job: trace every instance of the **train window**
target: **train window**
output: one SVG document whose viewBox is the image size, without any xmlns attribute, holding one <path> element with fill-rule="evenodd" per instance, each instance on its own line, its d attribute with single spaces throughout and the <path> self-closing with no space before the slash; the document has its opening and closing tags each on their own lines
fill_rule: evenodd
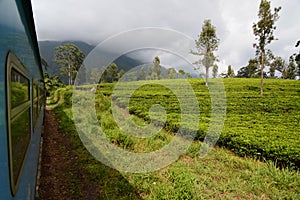
<svg viewBox="0 0 300 200">
<path fill-rule="evenodd" d="M 7 80 L 7 99 L 8 121 L 8 130 L 9 148 L 10 170 L 10 176 L 12 193 L 15 194 L 17 190 L 24 163 L 27 153 L 30 142 L 31 133 L 30 118 L 30 82 L 29 75 L 26 69 L 18 59 L 13 53 L 9 52 L 7 59 Z"/>
<path fill-rule="evenodd" d="M 21 171 L 22 166 L 23 162 L 26 152 L 26 150 L 30 141 L 30 123 L 29 125 L 30 119 L 30 109 L 27 109 L 19 115 L 15 120 L 12 120 L 11 125 L 11 142 L 12 158 L 13 176 L 15 184 L 18 180 L 18 177 Z"/>
<path fill-rule="evenodd" d="M 13 108 L 29 100 L 29 89 L 28 91 L 29 85 L 29 80 L 26 78 L 20 73 L 13 68 L 11 70 L 11 107 Z"/>
</svg>

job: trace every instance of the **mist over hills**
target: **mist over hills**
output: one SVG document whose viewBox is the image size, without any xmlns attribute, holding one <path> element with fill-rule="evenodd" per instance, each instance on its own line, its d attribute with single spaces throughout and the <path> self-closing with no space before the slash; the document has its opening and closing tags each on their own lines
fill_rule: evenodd
<svg viewBox="0 0 300 200">
<path fill-rule="evenodd" d="M 39 46 L 41 57 L 47 62 L 49 66 L 47 70 L 50 76 L 56 75 L 60 75 L 60 70 L 56 65 L 54 62 L 54 52 L 56 47 L 70 43 L 74 44 L 75 45 L 87 56 L 95 47 L 95 46 L 79 41 L 39 41 Z M 128 71 L 132 68 L 143 64 L 143 62 L 129 57 L 125 55 L 122 55 L 113 62 L 117 64 L 119 70 L 123 69 L 123 70 L 127 72 Z M 103 54 L 108 54 L 107 52 L 103 52 Z"/>
</svg>

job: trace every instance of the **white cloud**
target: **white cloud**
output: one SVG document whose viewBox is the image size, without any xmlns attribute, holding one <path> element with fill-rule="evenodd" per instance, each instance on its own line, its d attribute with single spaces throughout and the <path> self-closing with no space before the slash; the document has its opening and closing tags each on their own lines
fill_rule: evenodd
<svg viewBox="0 0 300 200">
<path fill-rule="evenodd" d="M 246 0 L 207 0 L 203 1 L 195 0 L 184 1 L 180 0 L 165 0 L 161 1 L 155 0 L 113 0 L 109 1 L 103 0 L 87 0 L 83 1 L 77 0 L 32 0 L 34 14 L 38 36 L 39 40 L 81 40 L 90 43 L 98 43 L 111 36 L 120 32 L 141 27 L 161 27 L 177 30 L 195 39 L 199 33 L 204 19 L 211 19 L 213 24 L 217 29 L 217 34 L 220 39 L 219 51 L 217 53 L 224 66 L 232 65 L 235 70 L 247 64 L 249 59 L 254 56 L 255 50 L 251 45 L 255 42 L 252 30 L 253 23 L 257 21 L 257 14 L 260 1 Z M 300 1 L 296 0 L 290 0 L 286 1 L 278 0 L 272 0 L 271 6 L 283 6 L 279 14 L 281 19 L 276 23 L 277 29 L 274 35 L 280 39 L 273 42 L 270 46 L 274 53 L 287 59 L 293 53 L 299 51 L 293 46 L 299 38 L 300 26 L 298 22 L 300 15 Z"/>
</svg>

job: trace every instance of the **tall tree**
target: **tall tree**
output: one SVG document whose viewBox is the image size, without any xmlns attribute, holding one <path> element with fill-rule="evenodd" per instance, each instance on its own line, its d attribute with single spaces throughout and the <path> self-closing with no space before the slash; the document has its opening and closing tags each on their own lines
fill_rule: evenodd
<svg viewBox="0 0 300 200">
<path fill-rule="evenodd" d="M 153 66 L 149 66 L 148 72 L 148 76 L 147 79 L 150 80 L 154 80 L 154 77 L 153 79 L 154 75 L 154 68 L 153 70 L 154 67 Z"/>
<path fill-rule="evenodd" d="M 258 73 L 259 63 L 257 59 L 250 59 L 248 62 L 248 66 L 247 66 L 249 74 L 249 78 L 252 78 L 257 77 L 258 74 L 256 73 Z"/>
<path fill-rule="evenodd" d="M 289 60 L 289 64 L 287 65 L 286 74 L 286 78 L 289 79 L 295 79 L 297 75 L 297 67 L 295 63 L 295 59 L 294 56 L 290 56 Z"/>
<path fill-rule="evenodd" d="M 257 59 L 251 59 L 248 61 L 248 65 L 239 69 L 238 72 L 238 73 L 236 77 L 243 78 L 252 78 L 257 76 L 258 70 L 258 63 Z"/>
<path fill-rule="evenodd" d="M 107 75 L 109 76 L 108 79 L 109 82 L 113 82 L 117 79 L 118 67 L 115 63 L 111 63 L 107 69 Z"/>
<path fill-rule="evenodd" d="M 92 82 L 91 83 L 95 84 L 100 82 L 101 80 L 100 81 L 101 75 L 101 70 L 99 68 L 95 67 L 93 69 L 92 67 L 89 71 L 89 73 L 88 73 L 90 78 L 88 79 Z"/>
<path fill-rule="evenodd" d="M 187 78 L 192 78 L 192 77 L 191 73 L 187 72 L 185 73 Z"/>
<path fill-rule="evenodd" d="M 196 69 L 200 69 L 201 66 L 204 66 L 206 71 L 206 86 L 208 86 L 209 68 L 212 67 L 217 59 L 214 53 L 218 48 L 219 40 L 217 37 L 216 32 L 216 27 L 211 24 L 211 20 L 204 20 L 201 33 L 200 34 L 195 42 L 196 51 L 191 51 L 191 54 L 198 56 L 200 56 L 199 60 L 193 63 L 194 64 L 198 66 Z"/>
<path fill-rule="evenodd" d="M 118 72 L 117 77 L 117 78 L 119 81 L 126 72 L 122 69 Z"/>
<path fill-rule="evenodd" d="M 270 64 L 270 69 L 269 73 L 271 78 L 274 78 L 275 76 L 275 72 L 276 70 L 280 72 L 281 72 L 282 76 L 282 78 L 285 78 L 286 74 L 286 65 L 284 59 L 282 57 L 276 56 L 276 58 L 275 56 Z"/>
<path fill-rule="evenodd" d="M 146 80 L 146 70 L 144 66 L 139 70 L 138 75 L 138 80 Z"/>
<path fill-rule="evenodd" d="M 275 78 L 275 74 L 276 68 L 275 67 L 271 65 L 269 69 L 269 74 L 270 78 Z"/>
<path fill-rule="evenodd" d="M 85 55 L 76 45 L 69 43 L 71 44 L 67 44 L 59 46 L 55 48 L 54 57 L 54 62 L 59 66 L 62 73 L 67 75 L 68 79 L 68 84 L 71 85 L 73 84 L 73 80 L 78 70 L 82 64 L 85 57 Z"/>
<path fill-rule="evenodd" d="M 257 55 L 259 55 L 261 67 L 260 72 L 261 70 L 261 77 L 260 92 L 262 96 L 263 94 L 263 86 L 264 70 L 265 58 L 266 46 L 271 43 L 275 39 L 274 35 L 274 31 L 276 28 L 275 23 L 279 18 L 278 12 L 280 11 L 281 7 L 274 8 L 274 12 L 272 14 L 271 9 L 270 1 L 265 0 L 261 0 L 258 13 L 259 21 L 253 25 L 253 32 L 256 38 L 255 38 L 258 42 L 259 43 L 253 45 L 256 50 Z"/>
<path fill-rule="evenodd" d="M 213 66 L 213 78 L 216 78 L 218 75 L 218 66 L 219 65 L 215 64 Z"/>
<path fill-rule="evenodd" d="M 154 56 L 156 57 L 153 59 L 154 68 L 153 66 L 153 71 L 156 75 L 156 78 L 154 79 L 159 79 L 157 80 L 161 79 L 162 74 L 162 70 L 160 64 L 160 58 L 158 56 Z"/>
<path fill-rule="evenodd" d="M 108 82 L 108 70 L 106 69 L 104 70 L 103 71 L 103 72 L 101 76 L 100 82 Z"/>
<path fill-rule="evenodd" d="M 184 77 L 185 73 L 186 72 L 182 69 L 181 69 L 177 72 L 179 73 L 179 77 L 182 78 Z"/>
<path fill-rule="evenodd" d="M 295 54 L 295 61 L 297 65 L 297 67 L 299 79 L 300 81 L 300 52 L 297 54 Z M 298 47 L 300 44 L 300 40 L 296 43 L 295 47 Z"/>
<path fill-rule="evenodd" d="M 275 70 L 276 70 L 274 66 L 273 67 L 273 63 L 276 57 L 274 55 L 270 49 L 268 49 L 265 56 L 265 67 L 268 66 L 269 66 L 269 72 L 268 72 L 270 76 L 268 77 L 273 78 L 275 77 Z"/>
<path fill-rule="evenodd" d="M 177 73 L 175 69 L 173 68 L 168 68 L 167 71 L 167 78 L 171 79 L 175 79 L 177 75 Z"/>
<path fill-rule="evenodd" d="M 231 65 L 228 66 L 227 74 L 228 78 L 233 78 L 235 75 L 234 70 L 233 70 Z"/>
</svg>

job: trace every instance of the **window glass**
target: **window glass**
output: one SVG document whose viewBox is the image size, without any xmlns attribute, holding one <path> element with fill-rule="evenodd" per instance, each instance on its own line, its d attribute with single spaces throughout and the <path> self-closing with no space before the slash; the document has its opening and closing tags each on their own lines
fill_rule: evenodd
<svg viewBox="0 0 300 200">
<path fill-rule="evenodd" d="M 32 90 L 33 94 L 33 99 L 34 99 L 38 96 L 37 92 L 38 94 L 38 88 L 37 84 L 33 82 L 33 90 L 32 88 L 33 92 Z"/>
<path fill-rule="evenodd" d="M 30 86 L 29 75 L 27 70 L 23 65 L 13 53 L 9 52 L 7 59 L 7 95 L 8 125 L 9 153 L 9 157 L 11 188 L 14 195 L 17 190 L 22 171 L 22 170 L 27 153 L 30 142 L 31 134 L 31 119 Z"/>
<path fill-rule="evenodd" d="M 22 166 L 24 158 L 25 158 L 27 148 L 30 141 L 30 123 L 29 125 L 30 119 L 30 109 L 28 108 L 20 115 L 15 118 L 11 123 L 11 141 L 12 157 L 13 177 L 15 183 L 17 182 Z"/>
<path fill-rule="evenodd" d="M 24 76 L 14 69 L 12 69 L 11 72 L 11 108 L 13 108 L 29 100 L 29 80 L 26 78 Z"/>
</svg>

